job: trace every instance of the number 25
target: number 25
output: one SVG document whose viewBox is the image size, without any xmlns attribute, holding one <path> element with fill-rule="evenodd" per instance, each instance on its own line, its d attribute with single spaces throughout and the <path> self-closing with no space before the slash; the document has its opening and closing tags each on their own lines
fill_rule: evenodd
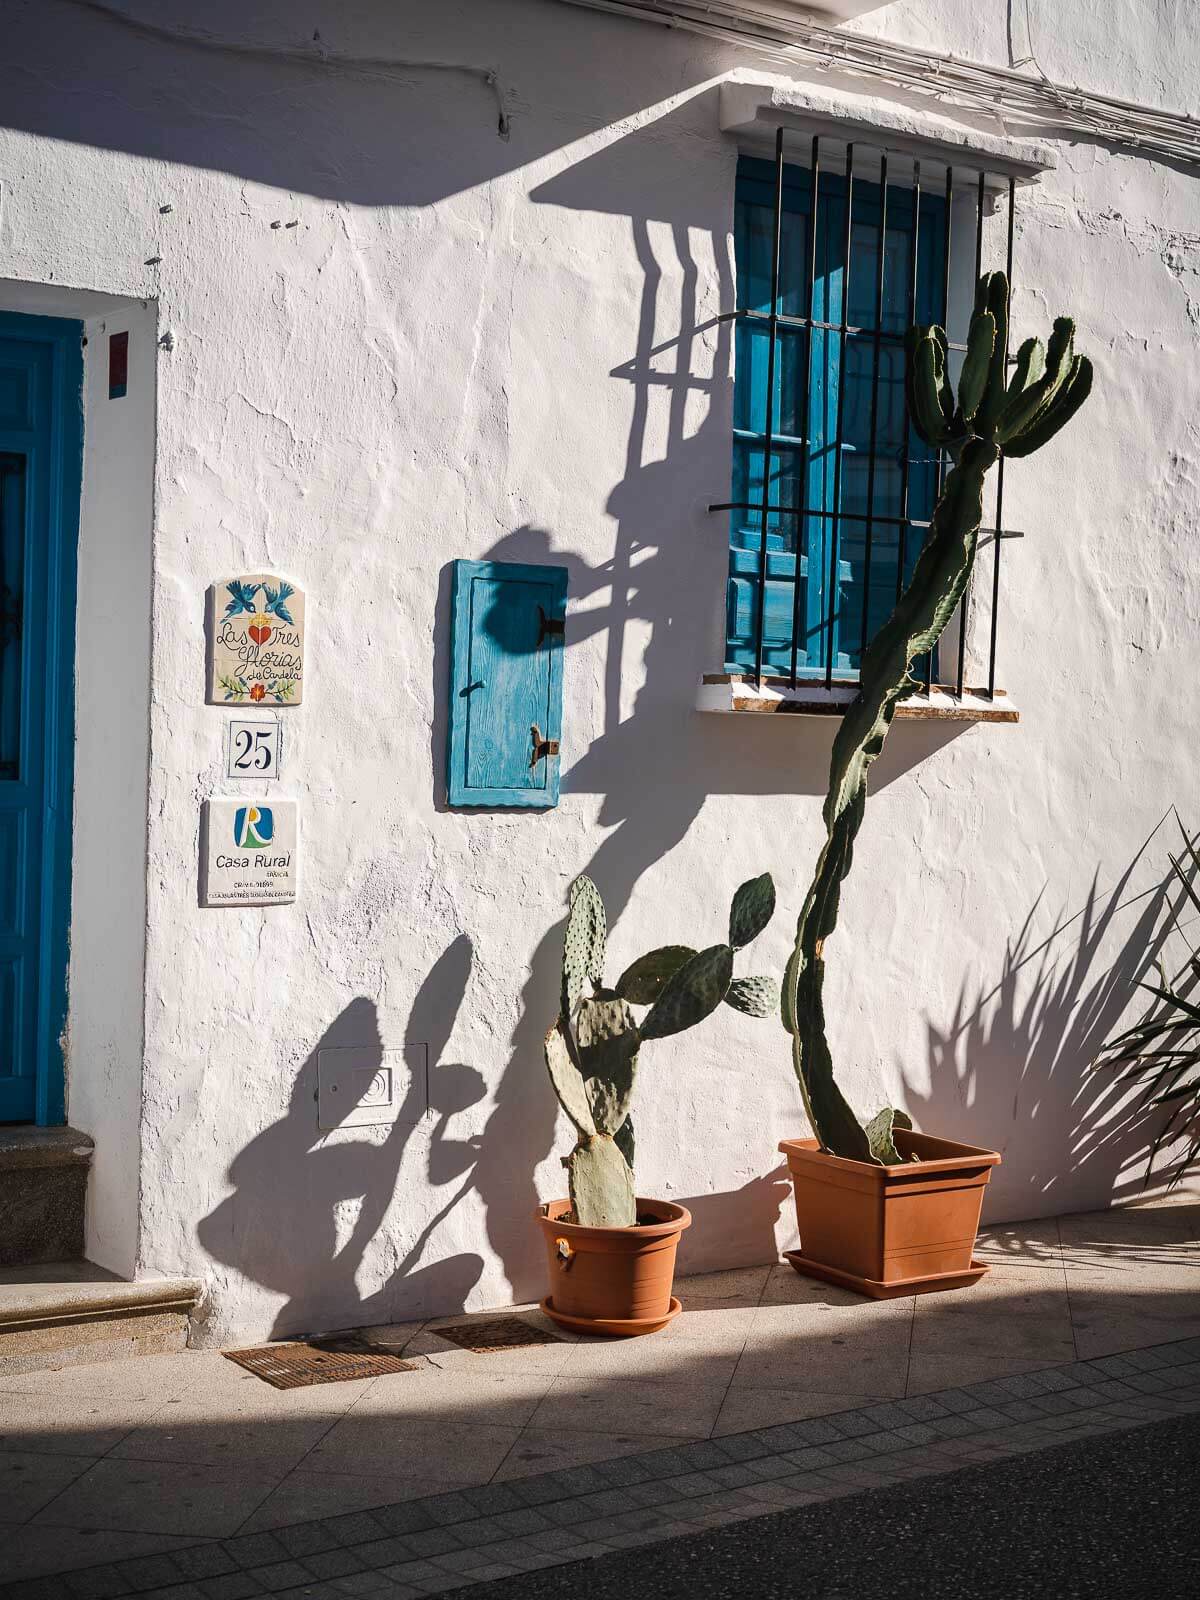
<svg viewBox="0 0 1200 1600">
<path fill-rule="evenodd" d="M 272 763 L 271 738 L 270 732 L 265 730 L 252 733 L 247 729 L 240 729 L 235 736 L 235 744 L 237 751 L 233 764 L 236 769 L 244 771 L 253 769 L 262 772 L 268 771 Z"/>
</svg>

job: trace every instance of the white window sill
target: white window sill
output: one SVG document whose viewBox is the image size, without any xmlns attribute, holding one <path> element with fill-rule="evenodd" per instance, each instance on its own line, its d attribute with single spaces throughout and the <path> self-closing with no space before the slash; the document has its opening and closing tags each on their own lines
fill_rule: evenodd
<svg viewBox="0 0 1200 1600">
<path fill-rule="evenodd" d="M 746 714 L 779 713 L 818 717 L 841 716 L 857 694 L 857 684 L 836 684 L 828 690 L 821 682 L 800 682 L 794 690 L 786 679 L 766 678 L 760 689 L 751 677 L 726 674 L 704 674 L 697 693 L 696 710 L 712 714 Z M 1018 723 L 1019 710 L 1005 691 L 997 690 L 993 699 L 983 690 L 966 689 L 960 697 L 951 688 L 935 685 L 931 693 L 915 693 L 898 702 L 895 721 L 918 720 L 990 723 Z"/>
</svg>

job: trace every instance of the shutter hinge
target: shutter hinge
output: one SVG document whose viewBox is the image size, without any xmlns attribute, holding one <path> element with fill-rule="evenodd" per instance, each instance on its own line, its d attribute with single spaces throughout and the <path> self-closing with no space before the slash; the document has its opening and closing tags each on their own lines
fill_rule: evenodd
<svg viewBox="0 0 1200 1600">
<path fill-rule="evenodd" d="M 558 739 L 543 739 L 539 726 L 535 723 L 531 727 L 531 733 L 533 744 L 530 762 L 530 770 L 535 769 L 539 761 L 550 756 L 555 756 L 559 754 L 560 743 Z"/>
<path fill-rule="evenodd" d="M 543 607 L 539 604 L 539 632 L 537 644 L 539 648 L 547 637 L 563 637 L 565 633 L 565 619 L 554 619 L 548 617 Z"/>
</svg>

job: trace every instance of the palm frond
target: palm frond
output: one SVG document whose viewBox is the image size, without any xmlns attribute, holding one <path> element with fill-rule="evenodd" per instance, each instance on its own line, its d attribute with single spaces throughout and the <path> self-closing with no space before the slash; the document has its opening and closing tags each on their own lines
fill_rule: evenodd
<svg viewBox="0 0 1200 1600">
<path fill-rule="evenodd" d="M 1167 928 L 1155 938 L 1158 946 L 1149 964 L 1157 971 L 1158 982 L 1140 981 L 1135 985 L 1153 998 L 1141 1020 L 1107 1040 L 1091 1065 L 1115 1070 L 1115 1083 L 1142 1085 L 1136 1101 L 1139 1111 L 1163 1114 L 1150 1147 L 1145 1176 L 1147 1184 L 1162 1148 L 1190 1135 L 1188 1148 L 1171 1176 L 1171 1184 L 1178 1183 L 1200 1154 L 1200 1004 L 1182 991 L 1178 979 L 1169 979 L 1160 946 L 1173 931 L 1186 939 L 1177 913 L 1184 900 L 1200 912 L 1200 835 L 1191 836 L 1176 812 L 1184 849 L 1178 856 L 1168 853 L 1174 890 L 1166 895 Z M 1200 949 L 1193 949 L 1178 976 L 1200 974 Z"/>
</svg>

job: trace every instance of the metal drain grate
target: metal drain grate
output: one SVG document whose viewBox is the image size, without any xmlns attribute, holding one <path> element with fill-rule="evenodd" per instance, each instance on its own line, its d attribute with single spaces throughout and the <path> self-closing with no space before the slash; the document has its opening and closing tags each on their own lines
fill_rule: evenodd
<svg viewBox="0 0 1200 1600">
<path fill-rule="evenodd" d="M 518 1317 L 500 1317 L 461 1324 L 431 1328 L 427 1330 L 441 1338 L 476 1353 L 561 1342 L 557 1335 L 529 1323 Z"/>
<path fill-rule="evenodd" d="M 229 1359 L 278 1389 L 288 1389 L 324 1383 L 358 1380 L 394 1373 L 419 1370 L 421 1363 L 403 1360 L 398 1356 L 378 1351 L 355 1339 L 332 1339 L 282 1343 L 222 1353 Z"/>
</svg>

